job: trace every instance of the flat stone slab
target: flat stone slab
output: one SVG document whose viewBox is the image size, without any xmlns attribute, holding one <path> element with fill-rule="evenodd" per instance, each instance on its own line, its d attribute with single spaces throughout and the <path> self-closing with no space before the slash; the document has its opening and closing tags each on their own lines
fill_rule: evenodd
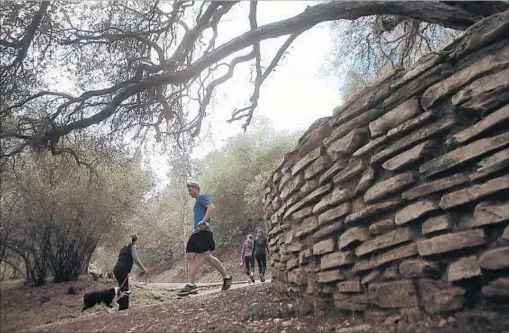
<svg viewBox="0 0 509 333">
<path fill-rule="evenodd" d="M 319 180 L 319 184 L 322 185 L 327 182 L 333 178 L 335 174 L 346 167 L 348 164 L 348 160 L 346 159 L 337 159 L 331 167 L 320 176 Z"/>
<path fill-rule="evenodd" d="M 483 231 L 484 230 L 477 229 L 471 230 L 448 234 L 444 235 L 436 236 L 430 239 L 422 240 L 417 243 L 417 247 L 418 251 L 421 256 L 426 256 L 444 253 L 466 248 L 484 245 L 486 241 L 486 237 Z"/>
<path fill-rule="evenodd" d="M 392 249 L 377 256 L 367 259 L 358 261 L 355 267 L 355 272 L 360 272 L 372 269 L 382 265 L 396 260 L 410 257 L 416 255 L 418 252 L 416 244 L 409 244 L 407 245 L 403 245 L 396 248 Z"/>
<path fill-rule="evenodd" d="M 334 300 L 334 305 L 337 309 L 341 310 L 352 311 L 362 311 L 366 310 L 368 306 L 367 302 L 365 303 L 359 303 L 343 300 Z M 336 330 L 336 333 L 347 333 L 352 332 L 349 327 L 344 327 L 346 328 L 341 328 Z M 364 331 L 368 330 L 372 327 L 368 325 L 366 325 Z"/>
<path fill-rule="evenodd" d="M 462 228 L 471 228 L 488 225 L 502 223 L 509 220 L 509 202 L 499 201 L 492 201 L 488 202 L 482 202 L 476 205 L 473 218 L 466 220 L 461 221 L 459 225 L 461 229 Z"/>
<path fill-rule="evenodd" d="M 427 313 L 444 313 L 461 309 L 465 306 L 466 300 L 464 296 L 465 290 L 461 288 L 457 287 L 452 287 L 434 292 L 424 293 L 421 290 L 422 298 L 422 303 L 424 308 Z"/>
<path fill-rule="evenodd" d="M 503 232 L 501 236 L 502 239 L 508 241 L 509 241 L 509 225 L 505 227 Z"/>
<path fill-rule="evenodd" d="M 282 201 L 286 201 L 287 198 L 291 195 L 298 191 L 300 187 L 304 184 L 304 176 L 301 174 L 299 174 L 292 179 L 288 181 L 286 185 L 281 192 L 280 196 L 282 200 Z"/>
<path fill-rule="evenodd" d="M 371 224 L 369 228 L 369 232 L 373 235 L 380 235 L 392 230 L 396 227 L 395 222 L 391 219 L 387 219 Z"/>
<path fill-rule="evenodd" d="M 329 192 L 332 188 L 332 184 L 328 183 L 313 191 L 300 201 L 290 207 L 284 214 L 283 219 L 285 219 L 295 212 L 311 204 L 324 195 Z"/>
<path fill-rule="evenodd" d="M 299 265 L 304 265 L 310 262 L 313 254 L 312 249 L 307 249 L 305 250 L 300 252 L 299 255 Z"/>
<path fill-rule="evenodd" d="M 375 154 L 371 157 L 370 164 L 378 163 L 384 161 L 398 153 L 418 143 L 436 135 L 438 135 L 451 128 L 456 122 L 454 116 L 449 116 L 430 124 L 410 133 L 404 137 L 396 141 L 386 148 Z"/>
<path fill-rule="evenodd" d="M 331 160 L 327 154 L 324 154 L 311 163 L 305 170 L 304 173 L 304 177 L 307 181 L 308 180 L 312 178 L 316 175 L 324 170 L 328 169 L 332 164 Z"/>
<path fill-rule="evenodd" d="M 432 200 L 422 200 L 415 203 L 411 204 L 400 210 L 396 213 L 395 220 L 395 225 L 402 225 L 410 222 L 420 218 L 431 212 L 433 212 L 440 209 L 438 203 Z"/>
<path fill-rule="evenodd" d="M 469 177 L 463 174 L 454 174 L 454 175 L 442 178 L 416 186 L 402 193 L 402 199 L 412 200 L 435 193 L 444 191 L 450 188 L 469 182 Z"/>
<path fill-rule="evenodd" d="M 509 120 L 509 105 L 507 105 L 490 114 L 485 117 L 472 126 L 452 136 L 448 144 L 463 144 L 477 137 L 496 126 L 500 124 Z"/>
<path fill-rule="evenodd" d="M 509 268 L 509 246 L 503 247 L 487 251 L 480 256 L 479 261 L 479 266 L 484 269 L 489 270 L 498 270 L 505 269 Z"/>
<path fill-rule="evenodd" d="M 421 112 L 418 99 L 415 97 L 413 97 L 399 105 L 393 109 L 383 115 L 379 118 L 369 123 L 369 128 L 371 132 L 371 137 L 374 138 L 383 134 L 403 123 Z"/>
<path fill-rule="evenodd" d="M 316 216 L 312 216 L 307 218 L 302 222 L 302 224 L 297 230 L 295 234 L 296 237 L 303 237 L 313 232 L 318 226 L 318 219 Z"/>
<path fill-rule="evenodd" d="M 357 227 L 352 228 L 348 229 L 342 233 L 338 239 L 338 245 L 339 249 L 343 249 L 351 245 L 352 244 L 360 243 L 365 241 L 370 238 L 369 232 L 367 228 Z"/>
<path fill-rule="evenodd" d="M 410 149 L 392 158 L 385 162 L 382 166 L 385 169 L 392 171 L 397 171 L 402 169 L 417 162 L 425 157 L 436 145 L 436 141 L 432 140 L 428 140 L 418 144 Z"/>
<path fill-rule="evenodd" d="M 405 278 L 416 278 L 430 276 L 437 276 L 440 272 L 440 268 L 438 264 L 439 263 L 427 261 L 422 259 L 410 259 L 402 262 L 399 266 L 399 274 Z"/>
<path fill-rule="evenodd" d="M 297 259 L 291 259 L 286 262 L 286 268 L 287 270 L 291 270 L 293 268 L 298 267 L 299 263 L 299 260 Z"/>
<path fill-rule="evenodd" d="M 421 125 L 427 121 L 436 117 L 436 113 L 431 112 L 427 111 L 414 118 L 408 120 L 395 128 L 392 129 L 388 131 L 386 135 L 389 138 L 406 133 L 412 130 Z"/>
<path fill-rule="evenodd" d="M 329 146 L 333 142 L 349 133 L 353 129 L 361 127 L 367 125 L 374 119 L 380 116 L 383 112 L 380 108 L 376 108 L 363 112 L 356 117 L 352 119 L 345 122 L 341 117 L 336 120 L 336 124 L 338 127 L 334 129 L 329 138 L 325 139 L 324 142 L 325 146 Z"/>
<path fill-rule="evenodd" d="M 368 189 L 373 184 L 375 177 L 374 169 L 370 166 L 362 175 L 357 186 L 354 191 L 354 195 L 362 193 Z"/>
<path fill-rule="evenodd" d="M 502 277 L 493 281 L 487 285 L 482 287 L 481 291 L 484 296 L 490 298 L 499 298 L 503 297 L 504 298 L 509 298 L 509 277 Z"/>
<path fill-rule="evenodd" d="M 439 157 L 420 165 L 419 172 L 427 177 L 434 175 L 465 163 L 480 156 L 495 150 L 509 145 L 509 132 L 504 132 L 504 133 L 491 137 L 478 140 L 466 145 L 449 152 Z"/>
<path fill-rule="evenodd" d="M 451 230 L 454 224 L 454 217 L 450 214 L 443 214 L 429 218 L 423 223 L 421 227 L 423 235 L 431 234 L 437 232 L 445 230 Z"/>
<path fill-rule="evenodd" d="M 352 197 L 353 193 L 352 193 L 351 189 L 343 189 L 336 187 L 333 191 L 324 196 L 313 208 L 313 215 L 317 215 L 322 213 L 331 207 L 339 204 L 344 202 L 348 200 Z"/>
<path fill-rule="evenodd" d="M 453 105 L 460 105 L 470 100 L 474 97 L 492 93 L 494 89 L 495 90 L 506 87 L 509 85 L 507 78 L 509 77 L 509 68 L 490 75 L 484 76 L 465 87 L 457 93 L 452 97 L 452 101 Z"/>
<path fill-rule="evenodd" d="M 338 206 L 328 210 L 318 216 L 318 224 L 321 225 L 326 224 L 335 220 L 337 220 L 343 217 L 351 212 L 352 208 L 352 203 L 350 202 L 346 202 L 344 203 L 343 203 Z"/>
<path fill-rule="evenodd" d="M 355 161 L 354 161 L 344 169 L 337 173 L 333 178 L 333 182 L 336 184 L 340 184 L 357 176 L 363 172 L 365 168 L 364 164 L 362 160 L 357 160 Z"/>
<path fill-rule="evenodd" d="M 355 293 L 354 294 L 341 292 L 339 290 L 333 293 L 333 299 L 336 300 L 348 301 L 358 303 L 365 303 L 367 304 L 369 300 L 367 294 L 363 294 Z M 338 285 L 342 282 L 340 282 L 336 285 Z"/>
<path fill-rule="evenodd" d="M 392 209 L 396 207 L 401 203 L 401 199 L 393 199 L 382 202 L 370 205 L 360 210 L 349 215 L 345 218 L 345 222 L 348 226 L 348 224 L 352 224 L 358 221 L 369 217 L 375 214 L 383 212 Z"/>
<path fill-rule="evenodd" d="M 363 145 L 364 142 L 367 137 L 368 131 L 362 128 L 352 129 L 348 134 L 341 138 L 331 143 L 328 147 L 328 151 L 332 153 L 332 155 L 336 154 L 343 155 L 351 154 L 356 150 Z"/>
<path fill-rule="evenodd" d="M 328 283 L 346 279 L 344 274 L 343 271 L 338 269 L 338 270 L 323 271 L 316 274 L 317 278 L 318 283 Z"/>
<path fill-rule="evenodd" d="M 294 176 L 301 170 L 318 158 L 320 157 L 323 149 L 321 146 L 316 148 L 300 159 L 291 169 L 291 175 Z"/>
<path fill-rule="evenodd" d="M 314 255 L 319 255 L 331 252 L 334 250 L 335 240 L 332 238 L 324 240 L 323 240 L 313 245 L 313 246 L 312 250 Z"/>
<path fill-rule="evenodd" d="M 351 280 L 339 282 L 337 285 L 337 290 L 342 293 L 361 293 L 362 291 L 362 287 L 358 279 L 354 280 Z"/>
<path fill-rule="evenodd" d="M 307 283 L 307 276 L 306 269 L 304 268 L 297 268 L 288 272 L 288 282 L 294 283 L 298 285 L 306 285 Z"/>
<path fill-rule="evenodd" d="M 455 93 L 461 89 L 464 85 L 469 83 L 496 68 L 500 68 L 509 62 L 509 46 L 506 46 L 494 54 L 490 54 L 486 56 L 467 67 L 426 89 L 421 98 L 421 104 L 424 109 L 428 110 L 444 98 Z"/>
<path fill-rule="evenodd" d="M 364 202 L 369 203 L 381 199 L 387 196 L 398 192 L 406 188 L 416 182 L 418 179 L 417 175 L 413 172 L 407 172 L 397 175 L 385 180 L 376 183 L 367 190 L 364 195 Z"/>
<path fill-rule="evenodd" d="M 300 243 L 297 243 L 293 244 L 288 244 L 287 249 L 288 252 L 290 253 L 299 252 L 306 248 L 306 246 L 304 244 Z"/>
<path fill-rule="evenodd" d="M 340 267 L 352 264 L 355 262 L 355 257 L 352 251 L 339 251 L 331 253 L 325 255 L 320 258 L 320 269 L 323 270 L 327 269 L 332 268 Z"/>
<path fill-rule="evenodd" d="M 411 280 L 398 281 L 381 283 L 373 283 L 369 285 L 369 303 L 384 308 L 402 308 L 415 307 L 419 305 L 419 301 L 416 288 Z"/>
<path fill-rule="evenodd" d="M 373 252 L 382 249 L 406 242 L 413 239 L 417 236 L 415 232 L 413 232 L 411 228 L 406 227 L 404 228 L 399 228 L 388 233 L 366 241 L 359 245 L 355 250 L 355 255 L 359 257 Z"/>
<path fill-rule="evenodd" d="M 334 233 L 343 229 L 344 227 L 344 222 L 342 221 L 338 221 L 324 226 L 319 228 L 312 236 L 313 241 L 316 241 L 327 236 L 329 236 Z"/>
<path fill-rule="evenodd" d="M 489 195 L 502 191 L 509 189 L 509 175 L 508 175 L 490 180 L 482 184 L 474 185 L 470 187 L 453 192 L 445 194 L 442 197 L 439 204 L 442 209 L 448 209 L 452 208 L 468 203 L 475 201 Z"/>
<path fill-rule="evenodd" d="M 487 176 L 493 173 L 503 169 L 509 167 L 509 148 L 507 148 L 483 159 L 477 164 L 477 170 L 469 176 L 471 181 L 475 181 L 476 180 Z"/>
<path fill-rule="evenodd" d="M 376 269 L 375 269 L 362 278 L 361 283 L 363 285 L 369 284 L 369 283 L 373 282 L 376 278 L 380 276 L 381 272 L 380 270 Z"/>
<path fill-rule="evenodd" d="M 384 135 L 377 138 L 368 142 L 368 143 L 360 148 L 351 155 L 354 157 L 360 157 L 365 155 L 371 152 L 378 147 L 388 141 L 388 137 Z"/>
<path fill-rule="evenodd" d="M 312 215 L 312 207 L 306 207 L 296 212 L 291 215 L 291 219 L 293 220 L 293 223 L 299 223 L 307 217 L 310 217 L 308 216 Z"/>
<path fill-rule="evenodd" d="M 477 256 L 469 256 L 460 259 L 450 264 L 447 271 L 447 278 L 449 282 L 453 282 L 483 276 L 479 265 Z"/>
<path fill-rule="evenodd" d="M 299 193 L 296 193 L 301 195 L 299 199 L 304 197 L 306 196 L 315 190 L 319 188 L 318 180 L 314 179 L 309 179 L 311 180 L 307 180 L 300 188 Z M 295 195 L 290 198 L 292 199 L 298 195 Z M 289 203 L 287 207 L 291 206 L 290 205 Z M 288 203 L 290 200 L 287 202 Z"/>
<path fill-rule="evenodd" d="M 362 325 L 358 325 L 350 327 L 340 328 L 336 329 L 336 333 L 353 333 L 370 332 L 372 328 L 372 326 L 368 324 L 360 324 Z"/>
</svg>

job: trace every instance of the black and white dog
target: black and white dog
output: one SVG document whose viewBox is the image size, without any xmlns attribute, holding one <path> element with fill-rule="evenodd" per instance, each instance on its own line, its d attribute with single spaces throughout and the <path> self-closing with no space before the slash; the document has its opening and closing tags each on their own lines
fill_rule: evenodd
<svg viewBox="0 0 509 333">
<path fill-rule="evenodd" d="M 110 313 L 114 311 L 118 311 L 119 306 L 118 301 L 121 298 L 129 295 L 132 291 L 127 291 L 121 290 L 118 286 L 110 289 L 101 291 L 91 292 L 84 294 L 83 301 L 83 308 L 81 312 L 82 314 L 85 310 L 93 307 L 97 304 L 101 304 L 102 303 L 105 310 Z"/>
</svg>

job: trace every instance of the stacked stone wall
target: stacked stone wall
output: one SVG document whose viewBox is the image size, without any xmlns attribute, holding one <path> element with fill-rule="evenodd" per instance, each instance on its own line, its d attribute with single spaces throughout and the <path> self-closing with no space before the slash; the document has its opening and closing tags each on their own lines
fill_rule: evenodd
<svg viewBox="0 0 509 333">
<path fill-rule="evenodd" d="M 373 86 L 361 92 L 343 106 L 334 110 L 334 116 L 317 120 L 299 141 L 295 150 L 288 153 L 267 183 L 265 204 L 272 274 L 276 284 L 343 310 L 365 312 L 376 309 L 442 313 L 485 304 L 495 304 L 509 297 L 509 15 L 505 12 L 491 17 L 473 26 L 462 36 L 438 54 L 428 55 L 408 70 L 398 70 Z"/>
</svg>

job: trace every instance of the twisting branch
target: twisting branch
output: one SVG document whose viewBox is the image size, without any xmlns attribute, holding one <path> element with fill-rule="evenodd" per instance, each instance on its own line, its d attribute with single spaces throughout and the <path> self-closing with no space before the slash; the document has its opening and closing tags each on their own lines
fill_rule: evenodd
<svg viewBox="0 0 509 333">
<path fill-rule="evenodd" d="M 375 15 L 387 15 L 395 18 L 391 25 L 385 24 L 385 29 L 394 29 L 402 17 L 440 24 L 446 27 L 464 30 L 483 17 L 462 7 L 436 2 L 331 2 L 314 5 L 294 17 L 257 27 L 257 1 L 250 4 L 249 19 L 250 27 L 249 31 L 217 47 L 218 26 L 236 2 L 204 2 L 199 4 L 198 14 L 191 21 L 186 21 L 192 1 L 175 1 L 169 14 L 161 10 L 157 1 L 148 5 L 119 3 L 105 4 L 99 10 L 107 9 L 102 17 L 81 23 L 83 29 L 73 26 L 77 21 L 67 17 L 65 10 L 48 18 L 56 21 L 49 23 L 47 32 L 40 25 L 50 3 L 44 2 L 25 29 L 21 45 L 8 36 L 20 27 L 13 23 L 11 32 L 2 30 L 2 36 L 7 36 L 1 47 L 7 47 L 28 45 L 26 50 L 17 55 L 22 63 L 35 38 L 51 38 L 51 49 L 47 52 L 60 55 L 60 65 L 71 60 L 72 55 L 78 54 L 85 59 L 85 64 L 69 66 L 72 72 L 85 77 L 77 86 L 82 90 L 69 95 L 48 90 L 29 94 L 34 89 L 25 82 L 24 90 L 17 89 L 21 80 L 10 74 L 12 92 L 22 91 L 0 106 L 3 116 L 11 118 L 13 125 L 25 114 L 37 120 L 16 126 L 17 138 L 25 141 L 28 146 L 51 149 L 56 147 L 59 139 L 73 132 L 109 122 L 112 129 L 123 135 L 126 131 L 134 131 L 136 136 L 146 134 L 146 129 L 153 127 L 165 118 L 173 121 L 173 125 L 198 133 L 215 88 L 230 78 L 237 63 L 254 60 L 256 76 L 249 106 L 233 112 L 230 121 L 246 118 L 245 129 L 250 122 L 258 102 L 261 86 L 276 66 L 297 36 L 321 22 L 340 20 L 355 20 L 361 17 Z M 288 36 L 266 69 L 262 69 L 260 42 L 282 36 Z M 197 117 L 186 124 L 182 110 L 182 97 L 189 101 L 196 98 L 199 93 L 200 106 Z M 228 73 L 215 80 L 211 79 L 212 73 L 224 59 L 247 49 L 253 49 L 250 53 L 234 59 L 229 65 Z M 104 79 L 88 75 L 89 69 L 103 71 Z M 83 4 L 82 11 L 93 14 L 95 9 Z M 213 35 L 204 43 L 206 29 L 211 29 Z M 127 17 L 117 18 L 114 10 L 121 10 L 122 15 Z M 153 64 L 153 58 L 158 58 L 159 64 Z M 189 88 L 200 83 L 200 89 Z M 100 67 L 105 61 L 110 67 Z M 88 80 L 93 82 L 88 88 Z M 33 53 L 40 51 L 34 48 Z"/>
<path fill-rule="evenodd" d="M 258 104 L 259 95 L 261 86 L 265 80 L 275 68 L 291 44 L 303 31 L 299 31 L 290 35 L 286 41 L 282 45 L 279 49 L 269 65 L 263 74 L 261 74 L 260 78 L 255 84 L 255 90 L 253 94 L 250 99 L 251 104 L 248 106 L 234 111 L 231 117 L 228 121 L 230 123 L 234 121 L 242 119 L 247 118 L 246 122 L 243 125 L 243 129 L 246 130 L 252 119 L 254 111 Z"/>
<path fill-rule="evenodd" d="M 255 55 L 254 51 L 249 52 L 251 53 L 245 55 L 234 58 L 228 66 L 228 70 L 227 73 L 211 82 L 206 89 L 204 97 L 201 99 L 200 104 L 199 110 L 197 118 L 193 121 L 194 125 L 194 130 L 191 135 L 193 137 L 197 136 L 200 131 L 202 122 L 206 114 L 206 109 L 210 102 L 213 93 L 215 88 L 228 80 L 233 76 L 235 68 L 239 63 L 245 62 L 254 59 Z"/>
<path fill-rule="evenodd" d="M 34 38 L 36 33 L 39 28 L 43 18 L 47 11 L 51 1 L 42 1 L 41 5 L 39 9 L 34 15 L 30 24 L 27 28 L 22 39 L 18 42 L 10 43 L 9 47 L 13 47 L 19 49 L 16 57 L 10 65 L 6 67 L 7 69 L 14 67 L 18 68 L 22 63 L 25 58 Z"/>
</svg>

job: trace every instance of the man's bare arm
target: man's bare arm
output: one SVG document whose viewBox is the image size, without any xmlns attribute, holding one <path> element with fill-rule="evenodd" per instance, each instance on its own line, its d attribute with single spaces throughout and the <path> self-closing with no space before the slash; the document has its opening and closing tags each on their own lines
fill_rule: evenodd
<svg viewBox="0 0 509 333">
<path fill-rule="evenodd" d="M 206 205 L 206 212 L 204 217 L 202 221 L 204 222 L 209 220 L 212 216 L 213 212 L 215 209 L 214 205 L 211 203 L 210 203 Z"/>
</svg>

